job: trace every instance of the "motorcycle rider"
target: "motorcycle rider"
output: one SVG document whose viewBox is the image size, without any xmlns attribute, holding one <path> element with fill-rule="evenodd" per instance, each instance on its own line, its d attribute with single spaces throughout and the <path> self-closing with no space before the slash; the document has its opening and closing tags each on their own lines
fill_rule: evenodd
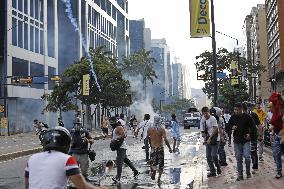
<svg viewBox="0 0 284 189">
<path fill-rule="evenodd" d="M 37 153 L 31 156 L 28 161 L 25 170 L 25 189 L 38 189 L 36 188 L 44 189 L 67 188 L 67 180 L 70 179 L 78 189 L 102 189 L 106 187 L 96 187 L 86 182 L 86 181 L 80 172 L 77 162 L 75 158 L 67 154 L 69 150 L 71 141 L 71 136 L 69 132 L 66 128 L 58 126 L 54 128 L 49 130 L 44 134 L 43 143 L 43 148 L 44 152 Z"/>
</svg>

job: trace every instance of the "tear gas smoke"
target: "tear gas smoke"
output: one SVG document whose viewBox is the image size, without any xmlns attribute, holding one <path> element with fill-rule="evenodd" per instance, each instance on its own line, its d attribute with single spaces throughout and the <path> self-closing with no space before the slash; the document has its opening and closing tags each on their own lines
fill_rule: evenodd
<svg viewBox="0 0 284 189">
<path fill-rule="evenodd" d="M 138 120 L 138 121 L 142 121 L 144 117 L 144 114 L 150 114 L 151 118 L 152 121 L 155 114 L 156 115 L 158 114 L 156 113 L 155 113 L 153 108 L 152 105 L 152 99 L 153 99 L 152 95 L 148 92 L 146 98 L 143 96 L 145 96 L 143 88 L 143 80 L 141 75 L 133 77 L 127 76 L 126 79 L 129 80 L 131 87 L 131 91 L 135 93 L 134 101 L 132 105 L 130 107 L 130 113 L 131 115 L 135 115 Z"/>
<path fill-rule="evenodd" d="M 96 84 L 99 91 L 101 91 L 101 89 L 99 83 L 98 83 L 96 74 L 94 70 L 93 63 L 91 59 L 91 57 L 89 51 L 87 47 L 86 39 L 83 37 L 83 33 L 82 35 L 82 43 L 85 53 L 86 53 L 86 57 L 90 65 L 90 71 L 92 74 Z M 68 18 L 69 18 L 71 23 L 74 27 L 76 32 L 78 32 L 79 34 L 80 30 L 78 24 L 76 20 L 73 16 L 73 13 L 70 0 L 61 0 L 65 5 L 66 8 L 65 11 L 67 14 Z"/>
</svg>

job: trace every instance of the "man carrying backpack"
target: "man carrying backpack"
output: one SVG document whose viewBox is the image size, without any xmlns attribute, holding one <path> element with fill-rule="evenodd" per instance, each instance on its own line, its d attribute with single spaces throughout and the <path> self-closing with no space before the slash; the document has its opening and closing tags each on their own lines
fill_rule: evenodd
<svg viewBox="0 0 284 189">
<path fill-rule="evenodd" d="M 130 167 L 134 174 L 134 178 L 136 178 L 139 174 L 139 173 L 132 163 L 128 158 L 126 153 L 127 149 L 127 146 L 125 141 L 124 140 L 127 136 L 123 127 L 117 120 L 116 117 L 111 117 L 110 120 L 110 125 L 111 125 L 113 129 L 112 134 L 112 138 L 111 143 L 115 143 L 119 141 L 123 141 L 120 144 L 120 145 L 116 151 L 117 151 L 116 163 L 117 167 L 117 173 L 116 177 L 113 177 L 112 180 L 116 183 L 120 183 L 121 176 L 122 172 L 123 163 L 124 163 Z"/>
</svg>

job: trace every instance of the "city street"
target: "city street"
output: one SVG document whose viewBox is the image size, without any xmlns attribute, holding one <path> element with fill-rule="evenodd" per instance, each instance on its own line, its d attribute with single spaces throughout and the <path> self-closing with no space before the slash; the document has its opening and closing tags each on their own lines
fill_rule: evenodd
<svg viewBox="0 0 284 189">
<path fill-rule="evenodd" d="M 198 188 L 201 184 L 201 178 L 195 177 L 198 175 L 202 175 L 202 163 L 203 153 L 200 149 L 200 145 L 198 137 L 199 135 L 198 130 L 191 129 L 187 130 L 182 130 L 182 141 L 179 154 L 170 154 L 165 147 L 165 169 L 164 174 L 162 177 L 162 183 L 161 188 Z M 90 170 L 90 178 L 96 180 L 101 179 L 101 184 L 111 188 L 159 188 L 156 182 L 151 180 L 149 174 L 149 168 L 144 161 L 145 156 L 144 151 L 142 148 L 142 142 L 138 139 L 134 139 L 130 133 L 127 139 L 128 151 L 127 151 L 130 161 L 131 159 L 141 174 L 139 176 L 137 180 L 133 180 L 133 174 L 130 169 L 126 167 L 124 168 L 120 185 L 111 185 L 112 181 L 111 178 L 117 173 L 115 168 L 108 173 L 104 174 L 104 165 L 107 160 L 114 160 L 116 155 L 115 152 L 110 151 L 109 146 L 110 139 L 103 140 L 99 140 L 95 142 L 94 148 L 97 153 L 96 161 L 91 163 Z M 18 189 L 23 188 L 23 182 L 24 168 L 28 157 L 24 157 L 0 163 L 0 170 L 1 174 L 0 179 L 0 189 Z"/>
</svg>

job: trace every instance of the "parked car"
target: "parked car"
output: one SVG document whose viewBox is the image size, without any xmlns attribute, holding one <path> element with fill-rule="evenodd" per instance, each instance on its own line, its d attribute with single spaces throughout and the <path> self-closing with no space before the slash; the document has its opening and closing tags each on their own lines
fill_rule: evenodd
<svg viewBox="0 0 284 189">
<path fill-rule="evenodd" d="M 184 129 L 190 129 L 192 127 L 198 127 L 196 128 L 200 129 L 200 125 L 201 115 L 198 111 L 196 112 L 185 113 L 184 116 L 183 123 Z"/>
</svg>

